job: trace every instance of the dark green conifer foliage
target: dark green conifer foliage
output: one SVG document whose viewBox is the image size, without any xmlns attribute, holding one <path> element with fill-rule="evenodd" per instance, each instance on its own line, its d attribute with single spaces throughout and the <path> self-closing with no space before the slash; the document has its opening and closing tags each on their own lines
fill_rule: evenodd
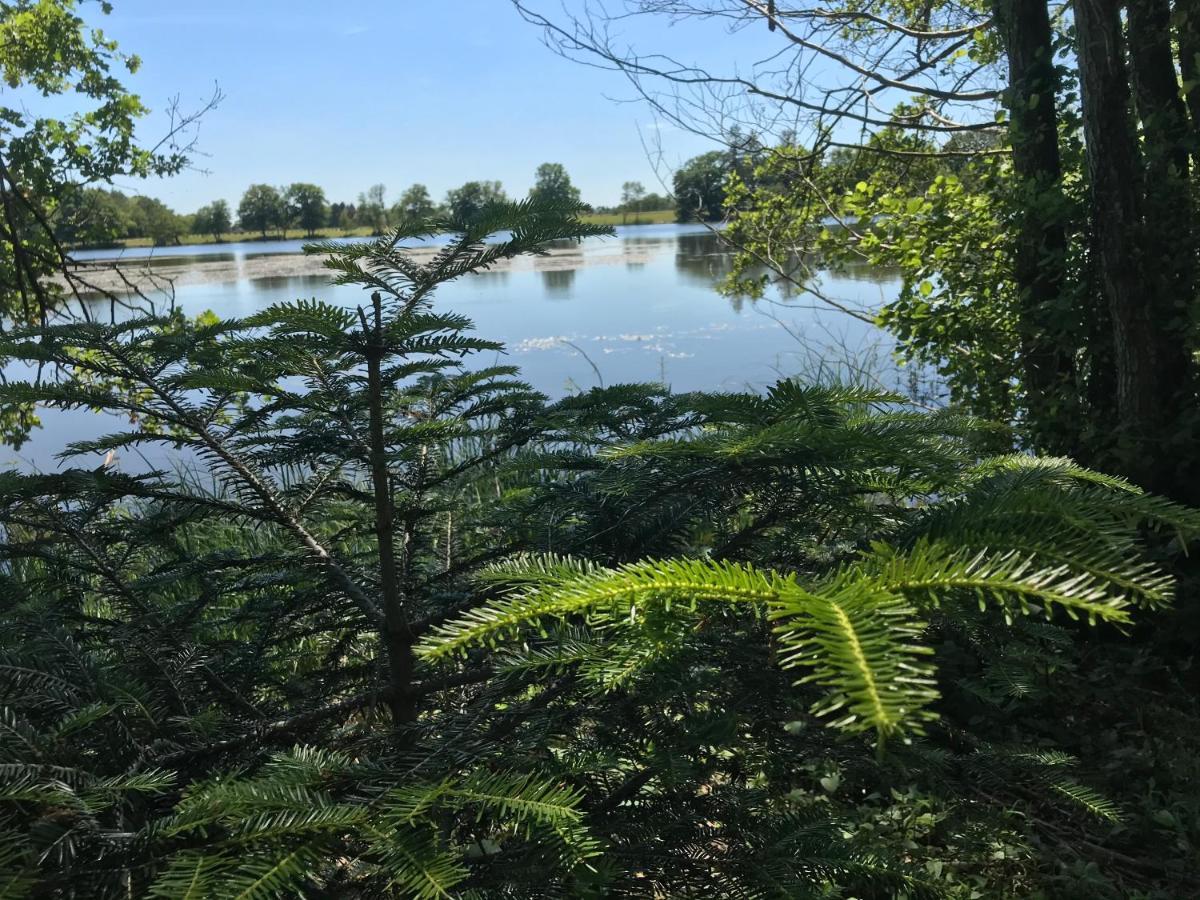
<svg viewBox="0 0 1200 900">
<path fill-rule="evenodd" d="M 1200 515 L 1059 459 L 978 458 L 985 425 L 951 411 L 928 415 L 874 390 L 781 382 L 763 394 L 673 394 L 658 386 L 622 385 L 548 403 L 506 366 L 467 367 L 469 358 L 502 350 L 435 301 L 438 285 L 558 241 L 604 232 L 579 223 L 575 205 L 495 204 L 466 221 L 407 223 L 369 245 L 322 246 L 335 281 L 364 288 L 362 307 L 348 310 L 314 300 L 283 303 L 241 322 L 144 317 L 114 324 L 78 323 L 6 332 L 0 355 L 58 366 L 62 378 L 2 385 L 0 400 L 113 410 L 131 422 L 122 432 L 67 448 L 75 458 L 157 444 L 183 449 L 192 469 L 129 474 L 109 466 L 0 477 L 0 896 L 125 897 L 640 897 L 965 896 L 978 884 L 1047 891 L 1062 874 L 1036 850 L 1048 834 L 1084 847 L 1140 838 L 1136 828 L 1097 834 L 1130 814 L 1096 787 L 1061 735 L 1013 724 L 1067 688 L 1088 644 L 1170 604 L 1174 580 L 1142 542 L 1151 528 L 1187 539 L 1200 529 Z M 432 249 L 411 244 L 442 232 L 449 242 Z"/>
<path fill-rule="evenodd" d="M 8 384 L 8 398 L 121 412 L 136 424 L 126 431 L 68 447 L 71 456 L 163 444 L 183 449 L 206 468 L 209 477 L 74 469 L 50 476 L 7 474 L 3 483 L 6 572 L 4 606 L 8 734 L 26 736 L 6 749 L 6 802 L 17 804 L 5 870 L 51 890 L 84 880 L 161 896 L 276 896 L 320 884 L 352 884 L 402 896 L 439 896 L 464 877 L 461 839 L 444 840 L 456 814 L 472 824 L 495 816 L 509 836 L 537 837 L 537 852 L 577 860 L 588 855 L 575 789 L 522 772 L 462 770 L 460 758 L 431 762 L 415 755 L 417 718 L 444 691 L 482 679 L 480 666 L 440 683 L 416 680 L 411 645 L 460 600 L 461 575 L 509 548 L 475 496 L 502 489 L 495 463 L 528 438 L 541 401 L 507 365 L 465 370 L 463 358 L 501 346 L 469 334 L 470 321 L 432 305 L 439 284 L 555 242 L 603 232 L 578 222 L 576 206 L 514 204 L 492 206 L 468 222 L 410 222 L 379 241 L 338 251 L 329 261 L 336 282 L 361 284 L 370 294 L 362 309 L 346 310 L 314 300 L 279 304 L 245 321 L 188 323 L 178 318 L 139 318 L 115 324 L 75 323 L 6 334 L 4 355 L 60 365 L 66 376 L 54 383 Z M 449 232 L 449 242 L 417 262 L 404 241 Z M 478 531 L 494 537 L 479 546 L 461 537 Z M 317 744 L 287 752 L 294 740 Z"/>
</svg>

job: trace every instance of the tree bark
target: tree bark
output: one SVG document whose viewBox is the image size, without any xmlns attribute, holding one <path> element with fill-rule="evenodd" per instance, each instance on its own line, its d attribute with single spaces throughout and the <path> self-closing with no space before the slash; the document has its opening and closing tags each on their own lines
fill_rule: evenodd
<svg viewBox="0 0 1200 900">
<path fill-rule="evenodd" d="M 1152 320 L 1144 276 L 1142 205 L 1140 195 L 1141 167 L 1130 107 L 1130 93 L 1120 15 L 1117 0 L 1075 0 L 1074 5 L 1087 168 L 1090 180 L 1097 267 L 1101 288 L 1109 309 L 1112 323 L 1117 402 L 1117 454 L 1125 473 L 1149 489 L 1164 489 L 1164 428 L 1168 407 L 1167 399 L 1177 387 L 1163 378 L 1164 343 Z"/>
<path fill-rule="evenodd" d="M 1190 311 L 1195 295 L 1195 252 L 1188 117 L 1173 59 L 1169 0 L 1130 0 L 1128 7 L 1129 48 L 1136 109 L 1141 122 L 1142 150 L 1144 161 L 1144 224 L 1145 258 L 1154 262 L 1147 266 L 1152 306 L 1151 316 L 1157 331 L 1167 339 L 1160 340 L 1159 377 L 1177 390 L 1188 381 L 1192 347 Z"/>
<path fill-rule="evenodd" d="M 1143 126 L 1149 164 L 1167 166 L 1186 178 L 1190 168 L 1189 162 L 1187 128 L 1187 108 L 1182 97 L 1172 54 L 1171 15 L 1169 0 L 1128 0 L 1129 51 L 1137 111 Z M 1155 154 L 1148 153 L 1151 147 L 1163 149 Z"/>
<path fill-rule="evenodd" d="M 1054 66 L 1052 35 L 1046 0 L 995 0 L 994 10 L 1009 63 L 1009 86 L 1005 100 L 1010 114 L 1009 131 L 1013 152 L 1013 172 L 1020 186 L 1016 204 L 1014 279 L 1019 293 L 1024 387 L 1033 437 L 1040 445 L 1058 452 L 1077 452 L 1071 427 L 1063 431 L 1064 403 L 1076 395 L 1074 384 L 1074 348 L 1065 328 L 1072 317 L 1067 301 L 1065 261 L 1067 245 L 1056 101 L 1059 80 Z"/>
</svg>

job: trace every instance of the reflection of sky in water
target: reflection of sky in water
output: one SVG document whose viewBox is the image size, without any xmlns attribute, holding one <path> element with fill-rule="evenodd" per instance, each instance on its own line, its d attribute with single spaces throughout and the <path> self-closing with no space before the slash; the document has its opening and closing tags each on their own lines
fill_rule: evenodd
<svg viewBox="0 0 1200 900">
<path fill-rule="evenodd" d="M 890 341 L 877 330 L 804 296 L 782 301 L 736 302 L 716 294 L 712 284 L 728 272 L 729 260 L 711 234 L 667 226 L 646 226 L 618 237 L 585 242 L 580 258 L 553 259 L 554 268 L 488 272 L 440 288 L 435 303 L 472 317 L 480 334 L 506 343 L 507 361 L 519 365 L 533 386 L 553 396 L 597 384 L 593 362 L 607 383 L 665 380 L 675 390 L 738 389 L 761 386 L 788 375 L 811 375 L 832 361 L 870 370 L 894 387 L 900 378 L 888 365 Z M 188 313 L 210 309 L 223 317 L 245 316 L 277 301 L 313 296 L 351 306 L 367 299 L 358 287 L 326 285 L 323 275 L 183 286 L 177 290 L 177 302 Z M 50 455 L 68 441 L 112 429 L 112 420 L 86 412 L 42 413 L 44 426 L 21 450 L 19 457 L 50 467 Z M 895 290 L 894 281 L 866 271 L 847 277 L 827 277 L 822 284 L 823 292 L 854 307 L 875 307 Z"/>
</svg>

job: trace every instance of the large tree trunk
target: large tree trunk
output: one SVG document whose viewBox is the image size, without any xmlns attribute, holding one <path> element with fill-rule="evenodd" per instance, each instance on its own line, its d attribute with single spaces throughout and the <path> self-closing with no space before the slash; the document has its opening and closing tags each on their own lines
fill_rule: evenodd
<svg viewBox="0 0 1200 900">
<path fill-rule="evenodd" d="M 1167 338 L 1159 342 L 1165 355 L 1158 360 L 1161 379 L 1178 389 L 1188 382 L 1192 347 L 1190 313 L 1195 296 L 1195 252 L 1188 113 L 1180 92 L 1172 51 L 1169 0 L 1131 0 L 1128 7 L 1129 46 L 1136 109 L 1142 126 L 1142 150 L 1144 161 L 1144 224 L 1145 258 L 1154 262 L 1146 267 L 1153 307 L 1151 314 L 1156 330 Z"/>
<path fill-rule="evenodd" d="M 1090 177 L 1097 265 L 1101 287 L 1111 315 L 1116 382 L 1118 457 L 1126 473 L 1144 486 L 1158 490 L 1169 489 L 1164 440 L 1170 405 L 1168 399 L 1179 386 L 1164 379 L 1164 364 L 1180 350 L 1166 346 L 1154 322 L 1144 274 L 1142 209 L 1140 199 L 1141 169 L 1130 107 L 1130 94 L 1119 10 L 1116 0 L 1074 0 L 1088 173 Z"/>
<path fill-rule="evenodd" d="M 1020 185 L 1016 203 L 1015 280 L 1021 299 L 1020 322 L 1024 385 L 1033 440 L 1056 452 L 1077 453 L 1076 438 L 1066 406 L 1076 394 L 1074 383 L 1074 347 L 1067 327 L 1071 311 L 1064 309 L 1066 277 L 1065 258 L 1067 244 L 1064 220 L 1066 206 L 1062 191 L 1062 171 L 1058 140 L 1056 98 L 1059 83 L 1053 60 L 1052 34 L 1046 0 L 995 0 L 994 8 L 1009 63 L 1009 85 L 1006 101 L 1010 114 L 1010 138 L 1013 150 L 1013 171 Z"/>
</svg>

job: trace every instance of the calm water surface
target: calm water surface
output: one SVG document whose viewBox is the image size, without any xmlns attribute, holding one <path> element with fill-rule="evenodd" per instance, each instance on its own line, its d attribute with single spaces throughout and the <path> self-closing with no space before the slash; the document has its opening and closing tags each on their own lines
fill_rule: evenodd
<svg viewBox="0 0 1200 900">
<path fill-rule="evenodd" d="M 480 335 L 506 343 L 506 361 L 520 366 L 527 381 L 552 397 L 604 383 L 639 381 L 664 382 L 679 391 L 758 388 L 786 375 L 811 375 L 834 364 L 844 376 L 864 371 L 894 387 L 906 378 L 890 364 L 891 341 L 875 328 L 824 306 L 810 296 L 786 298 L 775 295 L 758 302 L 731 301 L 715 292 L 714 285 L 729 269 L 730 259 L 716 237 L 700 226 L 643 226 L 618 229 L 618 237 L 586 240 L 577 255 L 553 260 L 554 269 L 525 268 L 474 275 L 440 289 L 435 304 L 472 317 Z M 177 288 L 176 301 L 188 314 L 210 309 L 222 317 L 245 316 L 275 302 L 312 297 L 351 306 L 367 300 L 357 287 L 329 286 L 322 275 L 187 285 Z M 4 462 L 47 469 L 58 466 L 54 454 L 67 442 L 117 429 L 122 422 L 96 413 L 44 411 L 43 425 L 17 453 L 4 447 Z M 895 293 L 894 278 L 865 270 L 856 277 L 826 277 L 822 291 L 853 307 L 874 307 Z M 297 242 L 251 243 L 153 250 L 154 258 L 233 259 L 298 250 Z"/>
</svg>

